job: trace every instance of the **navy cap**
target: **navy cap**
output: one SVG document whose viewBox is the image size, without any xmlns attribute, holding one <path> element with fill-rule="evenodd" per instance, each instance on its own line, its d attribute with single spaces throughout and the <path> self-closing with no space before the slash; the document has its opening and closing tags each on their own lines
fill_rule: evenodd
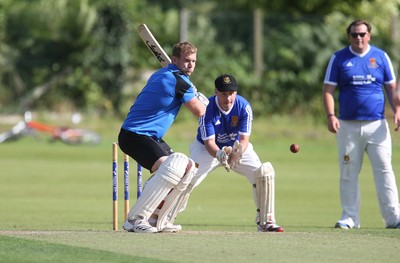
<svg viewBox="0 0 400 263">
<path fill-rule="evenodd" d="M 216 78 L 214 83 L 217 90 L 221 92 L 230 91 L 236 91 L 238 90 L 238 86 L 236 81 L 234 77 L 232 75 L 226 74 L 224 74 Z"/>
</svg>

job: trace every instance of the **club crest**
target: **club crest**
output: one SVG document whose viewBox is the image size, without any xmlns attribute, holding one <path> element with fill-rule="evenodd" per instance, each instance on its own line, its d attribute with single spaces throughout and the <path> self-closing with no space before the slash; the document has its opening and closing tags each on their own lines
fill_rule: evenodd
<svg viewBox="0 0 400 263">
<path fill-rule="evenodd" d="M 238 116 L 232 116 L 231 119 L 231 126 L 233 127 L 237 127 L 238 125 L 239 120 Z"/>
<path fill-rule="evenodd" d="M 370 63 L 368 67 L 371 68 L 377 68 L 378 66 L 377 62 L 376 64 L 376 59 L 374 58 L 370 58 L 369 61 Z"/>
<path fill-rule="evenodd" d="M 223 79 L 224 84 L 231 84 L 232 82 L 229 76 L 225 76 Z"/>
</svg>

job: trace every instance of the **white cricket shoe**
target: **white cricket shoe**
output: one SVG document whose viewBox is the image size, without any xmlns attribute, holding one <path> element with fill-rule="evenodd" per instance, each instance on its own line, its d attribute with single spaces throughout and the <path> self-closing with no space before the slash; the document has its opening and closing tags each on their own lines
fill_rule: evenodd
<svg viewBox="0 0 400 263">
<path fill-rule="evenodd" d="M 156 227 L 152 227 L 147 221 L 143 220 L 136 219 L 134 220 L 126 220 L 126 221 L 123 226 L 123 229 L 129 232 L 144 233 L 155 233 L 159 232 L 157 228 Z"/>
<path fill-rule="evenodd" d="M 177 232 L 183 229 L 181 225 L 175 225 L 169 221 L 168 220 L 165 226 L 160 232 Z M 149 223 L 151 226 L 156 227 L 157 219 L 153 218 L 149 218 Z"/>
<path fill-rule="evenodd" d="M 354 222 L 352 218 L 346 218 L 344 219 L 338 220 L 335 225 L 335 228 L 346 229 L 356 229 L 360 228 L 360 224 L 359 223 L 357 224 Z"/>
<path fill-rule="evenodd" d="M 347 230 L 352 228 L 347 224 L 341 222 L 337 222 L 335 225 L 335 228 L 345 229 Z"/>
<path fill-rule="evenodd" d="M 166 225 L 161 231 L 162 232 L 177 232 L 182 230 L 182 226 L 180 225 L 175 225 L 168 221 Z"/>
<path fill-rule="evenodd" d="M 284 229 L 280 226 L 272 222 L 267 222 L 267 223 L 263 225 L 257 224 L 257 231 L 260 232 L 284 232 Z"/>
</svg>

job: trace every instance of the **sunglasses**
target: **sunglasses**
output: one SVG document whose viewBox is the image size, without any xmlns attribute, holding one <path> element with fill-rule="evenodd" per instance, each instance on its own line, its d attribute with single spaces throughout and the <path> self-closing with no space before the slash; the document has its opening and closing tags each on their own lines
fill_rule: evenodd
<svg viewBox="0 0 400 263">
<path fill-rule="evenodd" d="M 357 38 L 359 35 L 362 39 L 367 33 L 368 32 L 363 32 L 361 33 L 350 33 L 350 34 L 353 38 Z"/>
</svg>

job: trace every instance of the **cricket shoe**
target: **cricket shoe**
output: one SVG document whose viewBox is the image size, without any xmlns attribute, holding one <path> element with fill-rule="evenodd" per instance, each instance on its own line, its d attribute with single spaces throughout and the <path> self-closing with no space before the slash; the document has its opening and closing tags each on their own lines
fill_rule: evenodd
<svg viewBox="0 0 400 263">
<path fill-rule="evenodd" d="M 167 222 L 166 226 L 160 231 L 163 232 L 177 232 L 182 230 L 182 226 L 180 225 L 175 225 L 170 222 Z"/>
<path fill-rule="evenodd" d="M 399 222 L 393 226 L 388 226 L 385 228 L 390 229 L 400 229 L 400 222 Z"/>
<path fill-rule="evenodd" d="M 165 226 L 160 232 L 177 232 L 181 230 L 183 230 L 182 229 L 181 225 L 175 225 L 169 221 L 168 220 Z M 149 218 L 149 222 L 151 226 L 156 227 L 157 221 L 157 219 L 153 218 Z"/>
<path fill-rule="evenodd" d="M 260 232 L 284 232 L 283 228 L 280 226 L 276 224 L 271 222 L 268 222 L 264 225 L 257 224 L 257 231 Z"/>
<path fill-rule="evenodd" d="M 347 230 L 352 228 L 347 224 L 339 222 L 338 221 L 335 225 L 335 228 L 345 229 Z"/>
<path fill-rule="evenodd" d="M 157 228 L 156 227 L 152 227 L 147 221 L 137 219 L 131 220 L 127 219 L 123 226 L 123 229 L 129 232 L 144 233 L 155 233 L 159 232 Z"/>
</svg>

